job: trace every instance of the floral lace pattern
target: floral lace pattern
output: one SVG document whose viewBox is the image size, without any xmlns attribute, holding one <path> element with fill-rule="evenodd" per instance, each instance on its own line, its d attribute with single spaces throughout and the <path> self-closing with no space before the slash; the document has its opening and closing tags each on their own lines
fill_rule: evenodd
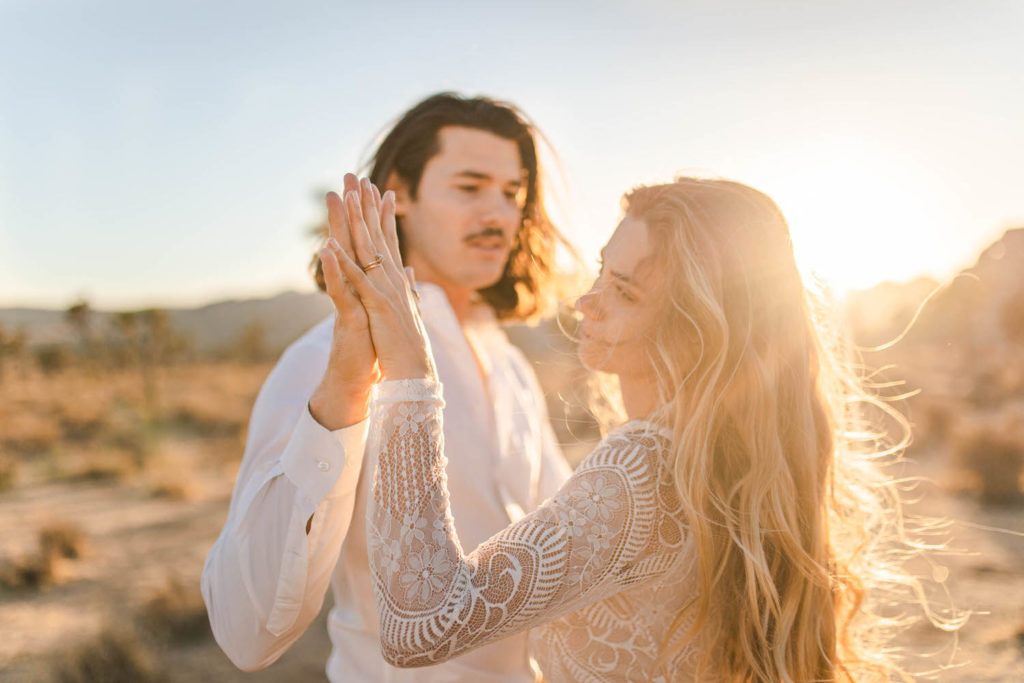
<svg viewBox="0 0 1024 683">
<path fill-rule="evenodd" d="M 646 423 L 630 424 L 605 438 L 557 494 L 538 509 L 466 554 L 460 546 L 449 510 L 442 439 L 440 386 L 425 381 L 385 382 L 373 404 L 368 447 L 379 454 L 373 501 L 367 521 L 370 563 L 375 586 L 383 654 L 388 661 L 401 666 L 421 666 L 439 662 L 499 638 L 531 628 L 531 648 L 549 681 L 670 680 L 689 676 L 687 650 L 677 654 L 664 665 L 656 665 L 676 615 L 694 596 L 693 558 L 675 491 L 668 481 L 663 464 L 667 440 Z"/>
</svg>

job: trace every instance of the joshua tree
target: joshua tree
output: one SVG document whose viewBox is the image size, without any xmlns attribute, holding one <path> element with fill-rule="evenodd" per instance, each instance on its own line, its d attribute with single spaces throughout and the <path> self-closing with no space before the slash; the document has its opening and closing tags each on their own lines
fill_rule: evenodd
<svg viewBox="0 0 1024 683">
<path fill-rule="evenodd" d="M 65 313 L 65 318 L 77 335 L 79 351 L 83 358 L 91 360 L 93 349 L 91 324 L 92 316 L 92 307 L 86 299 L 80 299 L 69 307 Z"/>
<path fill-rule="evenodd" d="M 0 382 L 2 382 L 4 377 L 4 370 L 8 358 L 18 358 L 24 351 L 26 343 L 26 336 L 23 330 L 15 333 L 10 333 L 0 326 Z"/>
<path fill-rule="evenodd" d="M 245 362 L 259 362 L 267 357 L 266 338 L 266 329 L 263 323 L 258 320 L 247 324 L 238 337 L 234 346 L 235 357 Z"/>
<path fill-rule="evenodd" d="M 167 313 L 162 309 L 154 308 L 140 311 L 129 311 L 116 313 L 113 319 L 115 327 L 120 333 L 139 371 L 146 413 L 151 418 L 158 414 L 160 404 L 156 368 L 164 359 L 164 351 L 172 334 Z"/>
</svg>

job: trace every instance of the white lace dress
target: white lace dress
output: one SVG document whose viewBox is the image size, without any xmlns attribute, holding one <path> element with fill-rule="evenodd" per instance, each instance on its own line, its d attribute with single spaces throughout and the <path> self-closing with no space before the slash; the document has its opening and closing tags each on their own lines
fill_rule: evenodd
<svg viewBox="0 0 1024 683">
<path fill-rule="evenodd" d="M 368 519 L 369 558 L 375 586 L 383 654 L 390 663 L 405 667 L 429 665 L 529 628 L 532 652 L 548 681 L 628 681 L 693 680 L 688 649 L 680 652 L 662 666 L 655 666 L 676 614 L 695 597 L 694 559 L 676 496 L 663 468 L 668 440 L 654 424 L 633 421 L 610 433 L 582 463 L 561 490 L 538 509 L 466 554 L 460 545 L 449 509 L 441 424 L 442 399 L 439 384 L 418 380 L 381 383 L 372 406 L 368 447 L 378 453 L 379 461 Z"/>
</svg>

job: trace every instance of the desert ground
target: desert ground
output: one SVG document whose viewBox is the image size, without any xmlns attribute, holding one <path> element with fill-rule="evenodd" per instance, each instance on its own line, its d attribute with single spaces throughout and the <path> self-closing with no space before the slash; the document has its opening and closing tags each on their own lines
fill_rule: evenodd
<svg viewBox="0 0 1024 683">
<path fill-rule="evenodd" d="M 156 369 L 148 378 L 131 369 L 113 372 L 78 366 L 47 373 L 35 368 L 7 368 L 0 391 L 0 681 L 246 681 L 321 680 L 329 646 L 325 628 L 329 596 L 320 617 L 282 659 L 263 671 L 247 673 L 236 670 L 211 638 L 198 588 L 203 562 L 226 517 L 231 490 L 243 448 L 248 411 L 271 363 L 220 362 L 183 364 Z M 943 518 L 950 523 L 945 549 L 914 565 L 928 580 L 930 604 L 939 612 L 953 606 L 972 615 L 955 636 L 942 632 L 923 619 L 903 634 L 896 645 L 911 654 L 909 668 L 922 672 L 938 669 L 937 681 L 1024 681 L 1024 512 L 1017 480 L 1013 495 L 997 504 L 984 502 L 970 472 L 943 438 L 930 438 L 926 446 L 912 450 L 904 474 L 926 478 L 911 495 L 919 499 L 907 509 L 912 514 Z M 585 454 L 590 433 L 571 444 L 564 423 L 560 431 L 575 462 Z M 906 613 L 922 615 L 921 607 L 909 605 Z"/>
</svg>

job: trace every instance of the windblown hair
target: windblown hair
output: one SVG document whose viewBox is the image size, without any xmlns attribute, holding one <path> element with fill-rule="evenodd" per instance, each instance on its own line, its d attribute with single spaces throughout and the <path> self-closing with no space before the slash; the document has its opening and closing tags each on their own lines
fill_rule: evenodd
<svg viewBox="0 0 1024 683">
<path fill-rule="evenodd" d="M 560 245 L 574 256 L 574 250 L 549 219 L 544 203 L 542 170 L 538 157 L 537 140 L 541 135 L 534 124 L 515 105 L 485 97 L 467 98 L 454 93 L 444 92 L 430 96 L 404 113 L 384 136 L 370 162 L 369 180 L 383 190 L 393 175 L 406 184 L 411 198 L 416 199 L 425 164 L 440 151 L 439 130 L 453 126 L 482 130 L 513 141 L 517 144 L 525 177 L 525 198 L 520 226 L 502 276 L 496 283 L 477 291 L 494 310 L 499 319 L 529 319 L 547 311 L 555 296 L 556 279 L 555 266 L 556 250 Z M 318 287 L 323 291 L 326 287 L 318 257 L 314 256 L 310 264 Z M 398 218 L 400 249 L 405 250 L 401 217 Z M 326 224 L 319 231 L 326 240 Z"/>
<path fill-rule="evenodd" d="M 696 618 L 684 632 L 680 613 L 665 644 L 662 662 L 688 644 L 697 646 L 699 668 L 719 680 L 778 682 L 883 679 L 901 672 L 884 648 L 896 619 L 874 610 L 870 598 L 890 585 L 914 590 L 920 586 L 898 566 L 911 553 L 892 550 L 906 539 L 894 479 L 882 473 L 877 461 L 899 454 L 910 438 L 906 420 L 890 406 L 871 396 L 833 348 L 828 331 L 797 270 L 786 220 L 771 198 L 747 186 L 726 180 L 679 178 L 671 184 L 636 188 L 622 199 L 626 214 L 647 223 L 652 251 L 649 266 L 667 273 L 662 321 L 651 334 L 648 357 L 658 377 L 659 421 L 674 427 L 670 468 L 695 543 L 701 592 L 683 612 Z M 869 425 L 872 410 L 901 428 L 903 438 L 889 441 Z"/>
</svg>

